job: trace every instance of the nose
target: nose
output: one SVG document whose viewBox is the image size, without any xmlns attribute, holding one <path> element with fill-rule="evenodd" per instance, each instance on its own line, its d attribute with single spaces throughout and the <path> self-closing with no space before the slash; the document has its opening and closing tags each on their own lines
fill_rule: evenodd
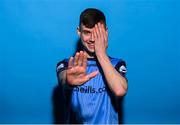
<svg viewBox="0 0 180 125">
<path fill-rule="evenodd" d="M 95 42 L 94 37 L 91 32 L 90 40 L 91 42 Z"/>
</svg>

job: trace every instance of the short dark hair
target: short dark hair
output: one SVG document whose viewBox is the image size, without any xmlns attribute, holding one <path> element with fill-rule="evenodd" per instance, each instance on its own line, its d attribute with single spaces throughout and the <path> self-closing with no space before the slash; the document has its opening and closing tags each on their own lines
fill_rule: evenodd
<svg viewBox="0 0 180 125">
<path fill-rule="evenodd" d="M 97 24 L 99 22 L 105 23 L 104 24 L 106 28 L 106 20 L 105 16 L 103 12 L 97 9 L 93 8 L 89 8 L 87 9 L 86 9 L 81 13 L 79 23 L 79 27 L 81 27 L 81 24 L 85 25 L 87 28 L 91 28 L 95 26 L 95 24 Z"/>
</svg>

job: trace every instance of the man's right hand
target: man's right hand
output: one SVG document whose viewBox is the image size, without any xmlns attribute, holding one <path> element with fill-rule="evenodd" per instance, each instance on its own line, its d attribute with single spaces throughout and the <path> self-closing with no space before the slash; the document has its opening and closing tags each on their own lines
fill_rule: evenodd
<svg viewBox="0 0 180 125">
<path fill-rule="evenodd" d="M 66 75 L 67 83 L 70 85 L 81 85 L 88 81 L 89 80 L 94 77 L 98 74 L 98 71 L 95 71 L 89 74 L 86 74 L 87 60 L 87 54 L 85 52 L 81 51 L 76 53 L 74 59 L 72 56 L 69 60 L 68 65 L 68 69 L 66 71 Z"/>
</svg>

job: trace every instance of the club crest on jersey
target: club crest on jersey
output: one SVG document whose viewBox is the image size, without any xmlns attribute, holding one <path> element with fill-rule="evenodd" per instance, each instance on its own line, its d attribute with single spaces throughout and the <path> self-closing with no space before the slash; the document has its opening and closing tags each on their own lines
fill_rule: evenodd
<svg viewBox="0 0 180 125">
<path fill-rule="evenodd" d="M 62 68 L 64 68 L 65 65 L 62 63 L 57 67 L 57 71 L 58 70 Z"/>
<path fill-rule="evenodd" d="M 119 72 L 126 73 L 127 71 L 125 66 L 123 65 L 119 67 Z"/>
</svg>

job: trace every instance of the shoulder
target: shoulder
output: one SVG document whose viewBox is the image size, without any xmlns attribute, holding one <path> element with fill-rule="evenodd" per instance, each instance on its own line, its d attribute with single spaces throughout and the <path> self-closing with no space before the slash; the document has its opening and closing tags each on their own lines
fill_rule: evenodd
<svg viewBox="0 0 180 125">
<path fill-rule="evenodd" d="M 127 71 L 127 67 L 126 62 L 124 59 L 120 58 L 116 58 L 110 57 L 111 63 L 113 64 L 117 71 L 123 74 L 126 74 Z"/>
<path fill-rule="evenodd" d="M 124 65 L 126 66 L 126 63 L 124 59 L 120 58 L 109 57 L 112 64 L 115 65 L 121 65 L 119 64 Z"/>
<path fill-rule="evenodd" d="M 68 66 L 68 59 L 64 59 L 60 61 L 59 61 L 56 66 L 56 72 L 59 72 L 67 68 Z"/>
<path fill-rule="evenodd" d="M 63 64 L 68 63 L 68 59 L 66 58 L 62 60 L 57 63 L 57 67 Z"/>
</svg>

